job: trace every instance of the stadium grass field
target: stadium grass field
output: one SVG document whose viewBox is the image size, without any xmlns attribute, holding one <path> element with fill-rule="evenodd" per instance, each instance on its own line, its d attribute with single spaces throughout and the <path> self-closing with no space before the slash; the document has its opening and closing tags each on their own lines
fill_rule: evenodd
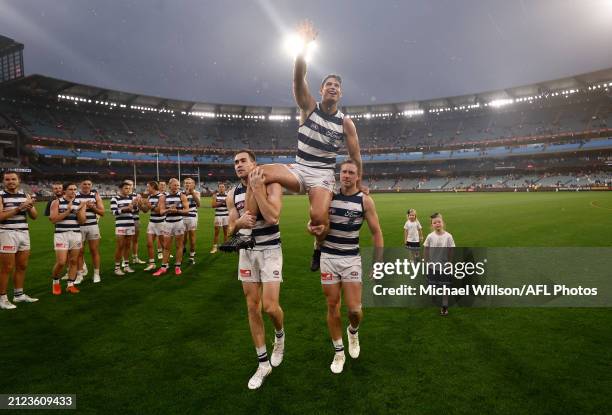
<svg viewBox="0 0 612 415">
<path fill-rule="evenodd" d="M 25 291 L 41 300 L 37 304 L 19 304 L 17 310 L 0 312 L 0 328 L 2 335 L 2 371 L 0 393 L 77 393 L 77 413 L 194 413 L 405 413 L 600 414 L 611 413 L 612 309 L 606 308 L 451 309 L 451 317 L 440 319 L 435 308 L 411 309 L 367 308 L 361 330 L 362 355 L 354 362 L 348 356 L 344 373 L 334 376 L 328 368 L 333 354 L 325 322 L 326 307 L 317 273 L 307 272 L 313 240 L 303 231 L 307 215 L 307 199 L 302 196 L 285 196 L 281 224 L 284 253 L 284 281 L 280 297 L 286 319 L 287 345 L 285 360 L 256 392 L 247 390 L 246 383 L 258 364 L 249 332 L 243 295 L 236 277 L 237 255 L 210 254 L 212 210 L 204 207 L 200 213 L 198 265 L 185 268 L 182 277 L 167 276 L 157 279 L 141 271 L 122 279 L 112 274 L 113 220 L 109 213 L 102 220 L 103 283 L 93 286 L 89 274 L 78 295 L 51 296 L 50 270 L 53 264 L 52 227 L 46 217 L 31 222 L 32 253 Z M 426 230 L 428 213 L 439 211 L 445 215 L 447 226 L 459 246 L 612 246 L 612 192 L 575 192 L 563 193 L 419 194 L 374 194 L 387 246 L 400 246 L 406 208 L 415 207 Z M 369 233 L 364 225 L 362 245 L 369 245 Z M 272 335 L 271 325 L 266 317 L 269 351 Z M 145 238 L 141 234 L 141 258 L 145 258 Z"/>
</svg>

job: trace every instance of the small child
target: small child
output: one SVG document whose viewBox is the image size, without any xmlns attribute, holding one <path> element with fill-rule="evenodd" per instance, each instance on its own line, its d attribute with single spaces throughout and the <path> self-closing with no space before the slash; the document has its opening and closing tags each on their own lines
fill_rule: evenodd
<svg viewBox="0 0 612 415">
<path fill-rule="evenodd" d="M 419 259 L 420 253 L 420 245 L 423 241 L 422 227 L 417 218 L 417 213 L 415 209 L 409 209 L 407 212 L 407 220 L 404 226 L 404 240 L 406 248 L 409 250 L 411 260 L 415 261 Z"/>
<path fill-rule="evenodd" d="M 444 270 L 444 264 L 452 259 L 452 249 L 455 245 L 452 235 L 444 230 L 444 222 L 441 213 L 435 213 L 431 215 L 431 225 L 433 230 L 426 238 L 424 244 L 425 250 L 424 252 L 425 260 L 428 264 L 428 270 L 427 274 L 430 285 L 441 285 L 443 286 L 452 284 L 452 274 L 446 274 L 438 270 L 434 270 L 435 264 L 441 264 L 441 270 Z M 442 304 L 440 316 L 448 316 L 448 295 L 442 295 Z"/>
</svg>

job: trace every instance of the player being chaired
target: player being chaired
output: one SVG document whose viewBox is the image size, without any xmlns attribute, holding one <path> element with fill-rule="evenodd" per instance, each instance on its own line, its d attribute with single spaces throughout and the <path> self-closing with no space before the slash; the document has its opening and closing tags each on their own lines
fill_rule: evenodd
<svg viewBox="0 0 612 415">
<path fill-rule="evenodd" d="M 305 21 L 298 28 L 298 32 L 305 46 L 295 59 L 293 75 L 293 92 L 295 100 L 300 109 L 300 124 L 298 130 L 298 149 L 295 164 L 286 165 L 280 164 L 271 164 L 262 166 L 265 184 L 278 183 L 292 192 L 308 193 L 310 205 L 310 221 L 316 230 L 316 244 L 311 265 L 312 272 L 318 270 L 321 252 L 319 248 L 329 229 L 329 209 L 335 185 L 336 158 L 341 145 L 344 141 L 350 157 L 357 168 L 357 187 L 361 188 L 362 165 L 359 142 L 355 125 L 352 120 L 338 109 L 339 102 L 342 95 L 342 81 L 340 76 L 335 74 L 328 75 L 323 79 L 319 91 L 322 100 L 317 103 L 311 94 L 306 79 L 306 66 L 305 53 L 308 44 L 315 40 L 317 33 L 311 22 Z M 259 211 L 254 198 L 247 197 L 247 209 L 254 214 Z"/>
<path fill-rule="evenodd" d="M 250 330 L 260 365 L 248 383 L 248 389 L 258 389 L 274 367 L 279 366 L 283 360 L 285 339 L 283 324 L 284 314 L 279 302 L 280 286 L 282 279 L 282 252 L 278 222 L 281 210 L 282 188 L 278 182 L 265 186 L 261 170 L 257 168 L 255 155 L 251 151 L 245 150 L 237 153 L 234 159 L 234 167 L 237 175 L 240 179 L 240 184 L 229 192 L 227 198 L 227 205 L 229 212 L 229 226 L 230 234 L 236 232 L 243 235 L 252 234 L 255 243 L 253 249 L 240 249 L 238 278 L 241 282 L 247 305 Z M 268 361 L 265 337 L 265 330 L 262 315 L 262 307 L 271 319 L 275 329 L 275 339 L 272 354 Z M 247 188 L 251 196 L 256 198 L 261 212 L 256 216 L 251 214 L 246 208 Z"/>
<path fill-rule="evenodd" d="M 341 304 L 341 290 L 348 310 L 349 324 L 347 328 L 349 355 L 355 359 L 359 356 L 360 350 L 358 331 L 363 316 L 361 303 L 362 293 L 362 267 L 359 249 L 359 232 L 364 220 L 368 223 L 377 257 L 382 257 L 383 237 L 374 203 L 371 197 L 359 190 L 357 183 L 359 177 L 357 164 L 349 159 L 340 165 L 340 191 L 333 196 L 330 209 L 330 229 L 321 246 L 321 281 L 327 302 L 327 322 L 335 352 L 330 368 L 333 373 L 341 373 L 345 362 L 340 308 Z M 315 235 L 317 230 L 310 224 L 308 230 Z"/>
</svg>

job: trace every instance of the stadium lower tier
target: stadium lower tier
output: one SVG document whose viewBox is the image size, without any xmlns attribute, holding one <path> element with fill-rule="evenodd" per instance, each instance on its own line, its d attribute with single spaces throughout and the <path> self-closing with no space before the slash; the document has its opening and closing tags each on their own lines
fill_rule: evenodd
<svg viewBox="0 0 612 415">
<path fill-rule="evenodd" d="M 472 176 L 426 177 L 370 178 L 364 181 L 372 192 L 442 192 L 465 191 L 517 191 L 571 190 L 612 190 L 612 171 L 600 171 L 588 173 L 579 173 L 575 172 L 563 173 L 488 175 Z M 117 186 L 123 177 L 130 176 L 117 177 L 116 181 L 109 181 L 108 177 L 102 177 L 91 175 L 96 188 L 104 198 L 109 198 L 117 193 Z M 50 197 L 53 180 L 28 181 L 27 176 L 24 185 L 25 190 L 42 198 Z M 210 194 L 217 189 L 219 181 L 208 177 L 200 177 L 198 188 L 205 194 Z M 137 192 L 144 192 L 146 179 L 137 181 Z M 234 178 L 228 181 L 222 180 L 228 188 L 234 187 L 237 182 Z M 178 176 L 174 174 L 166 177 Z"/>
<path fill-rule="evenodd" d="M 363 162 L 416 161 L 457 160 L 487 158 L 500 158 L 518 156 L 535 156 L 543 154 L 549 154 L 568 153 L 598 150 L 612 150 L 612 137 L 602 138 L 561 143 L 536 143 L 510 147 L 506 146 L 489 147 L 485 149 L 477 148 L 458 150 L 446 150 L 427 152 L 421 151 L 363 155 Z M 34 153 L 41 157 L 50 158 L 63 158 L 87 161 L 105 160 L 111 162 L 127 162 L 173 164 L 180 163 L 188 165 L 203 164 L 232 164 L 232 156 L 208 155 L 191 154 L 187 148 L 185 152 L 173 154 L 150 152 L 135 152 L 107 150 L 56 148 L 32 144 L 31 148 Z M 257 159 L 260 164 L 271 163 L 291 163 L 295 160 L 294 156 L 262 156 Z"/>
</svg>

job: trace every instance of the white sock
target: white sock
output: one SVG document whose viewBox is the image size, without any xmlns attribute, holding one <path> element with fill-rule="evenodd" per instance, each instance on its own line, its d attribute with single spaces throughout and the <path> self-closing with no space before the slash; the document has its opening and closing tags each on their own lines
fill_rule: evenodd
<svg viewBox="0 0 612 415">
<path fill-rule="evenodd" d="M 8 297 L 5 293 L 4 295 L 0 295 L 0 300 L 4 301 L 8 301 Z"/>
<path fill-rule="evenodd" d="M 94 275 L 99 276 L 100 274 L 99 275 L 100 270 L 98 269 L 94 269 Z"/>
<path fill-rule="evenodd" d="M 336 354 L 339 354 L 344 355 L 344 350 L 342 337 L 341 339 L 333 340 L 332 341 L 334 348 Z"/>
<path fill-rule="evenodd" d="M 276 330 L 275 333 L 275 335 L 277 342 L 282 343 L 284 343 L 285 339 L 285 335 L 284 328 L 279 329 L 281 330 Z"/>
<path fill-rule="evenodd" d="M 261 366 L 270 366 L 269 359 L 268 360 L 266 345 L 264 344 L 263 346 L 256 348 L 256 352 L 258 357 L 260 367 Z"/>
</svg>

